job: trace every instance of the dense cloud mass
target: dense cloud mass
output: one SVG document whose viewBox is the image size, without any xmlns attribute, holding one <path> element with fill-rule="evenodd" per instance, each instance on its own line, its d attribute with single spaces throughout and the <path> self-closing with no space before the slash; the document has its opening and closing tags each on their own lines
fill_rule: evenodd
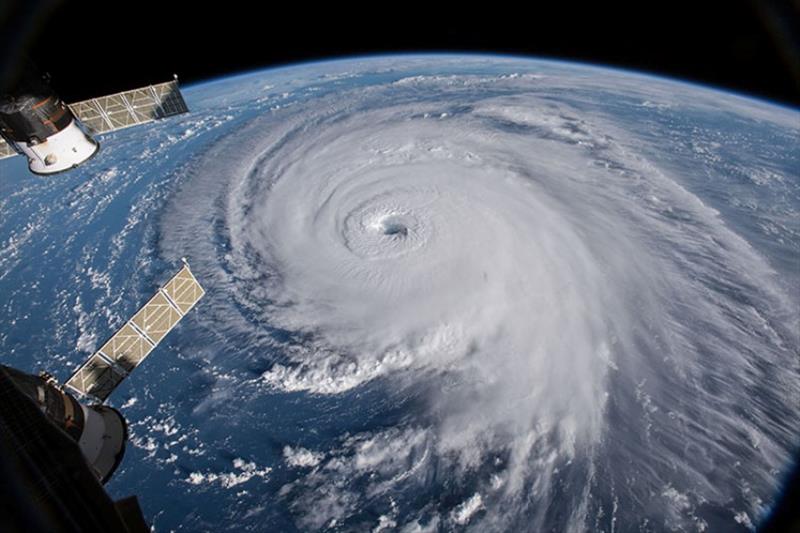
<svg viewBox="0 0 800 533">
<path fill-rule="evenodd" d="M 322 77 L 284 87 L 267 73 L 195 89 L 196 110 L 206 106 L 192 157 L 176 170 L 176 185 L 159 208 L 151 254 L 170 259 L 186 254 L 209 293 L 199 309 L 206 392 L 178 406 L 204 418 L 233 401 L 237 407 L 216 419 L 234 438 L 204 430 L 198 419 L 182 418 L 202 444 L 230 450 L 222 469 L 215 473 L 176 451 L 177 475 L 190 485 L 242 489 L 240 502 L 260 493 L 256 507 L 226 515 L 238 524 L 289 523 L 303 530 L 499 531 L 698 530 L 752 526 L 769 509 L 800 436 L 797 277 L 791 270 L 800 250 L 798 162 L 789 147 L 797 132 L 795 112 L 689 86 L 602 70 L 517 60 L 423 58 L 406 63 L 389 59 L 329 65 Z M 160 445 L 146 424 L 134 426 L 140 449 Z M 291 79 L 314 73 L 314 65 L 274 75 Z M 192 514 L 183 525 L 213 523 Z"/>
<path fill-rule="evenodd" d="M 446 484 L 463 498 L 433 501 L 392 514 L 409 528 L 477 524 L 497 531 L 515 527 L 584 529 L 591 517 L 609 515 L 613 522 L 661 521 L 678 528 L 707 524 L 700 510 L 737 502 L 751 515 L 775 486 L 774 470 L 786 462 L 788 437 L 798 429 L 796 419 L 777 433 L 769 420 L 770 400 L 782 403 L 797 392 L 797 377 L 768 384 L 758 365 L 789 364 L 798 337 L 791 330 L 791 302 L 775 283 L 772 267 L 695 194 L 636 149 L 639 141 L 607 115 L 587 113 L 553 97 L 541 76 L 419 76 L 344 91 L 259 118 L 220 142 L 195 168 L 192 212 L 179 211 L 173 230 L 198 235 L 197 254 L 212 263 L 204 266 L 236 301 L 236 308 L 220 307 L 220 323 L 258 338 L 266 325 L 292 334 L 283 344 L 285 358 L 264 371 L 261 380 L 275 390 L 337 395 L 380 379 L 386 388 L 422 387 L 422 410 L 408 413 L 401 426 L 348 439 L 338 455 L 285 489 L 307 527 L 346 521 L 376 496 Z M 210 214 L 222 221 L 207 232 L 196 229 Z M 210 250 L 221 238 L 228 242 L 224 254 Z"/>
</svg>

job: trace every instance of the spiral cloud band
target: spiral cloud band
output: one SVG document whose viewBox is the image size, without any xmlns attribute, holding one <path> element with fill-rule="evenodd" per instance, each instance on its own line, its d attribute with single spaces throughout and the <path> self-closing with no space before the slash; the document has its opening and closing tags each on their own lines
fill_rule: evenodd
<svg viewBox="0 0 800 533">
<path fill-rule="evenodd" d="M 292 467 L 307 469 L 280 490 L 303 529 L 362 524 L 365 508 L 381 515 L 381 524 L 413 529 L 474 527 L 478 530 L 613 529 L 615 523 L 694 529 L 755 519 L 777 487 L 776 471 L 784 466 L 798 433 L 798 415 L 786 406 L 797 397 L 797 308 L 772 265 L 673 167 L 663 164 L 657 145 L 626 122 L 588 104 L 586 93 L 562 94 L 558 80 L 530 73 L 492 76 L 463 75 L 407 77 L 349 88 L 263 111 L 215 142 L 189 166 L 173 205 L 162 215 L 162 248 L 186 250 L 207 287 L 217 334 L 246 359 L 268 359 L 255 381 L 265 394 L 299 393 L 310 402 L 366 390 L 402 400 L 403 411 L 391 427 L 369 430 L 344 427 L 335 447 L 285 452 Z M 663 112 L 628 87 L 625 94 L 645 113 Z M 740 515 L 721 510 L 730 504 Z"/>
</svg>

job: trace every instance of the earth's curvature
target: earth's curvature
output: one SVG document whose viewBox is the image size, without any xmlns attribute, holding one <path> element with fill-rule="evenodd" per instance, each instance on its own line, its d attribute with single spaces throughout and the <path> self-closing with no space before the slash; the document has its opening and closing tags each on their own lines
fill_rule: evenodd
<svg viewBox="0 0 800 533">
<path fill-rule="evenodd" d="M 0 361 L 30 371 L 44 367 L 63 379 L 144 301 L 185 256 L 209 294 L 192 313 L 110 399 L 130 420 L 132 444 L 108 490 L 117 497 L 136 493 L 156 531 L 377 531 L 731 531 L 753 529 L 775 503 L 800 441 L 800 152 L 800 112 L 743 97 L 642 75 L 572 64 L 489 56 L 396 56 L 300 65 L 214 81 L 185 89 L 191 114 L 103 136 L 99 156 L 72 172 L 45 179 L 30 176 L 20 158 L 0 162 Z"/>
</svg>

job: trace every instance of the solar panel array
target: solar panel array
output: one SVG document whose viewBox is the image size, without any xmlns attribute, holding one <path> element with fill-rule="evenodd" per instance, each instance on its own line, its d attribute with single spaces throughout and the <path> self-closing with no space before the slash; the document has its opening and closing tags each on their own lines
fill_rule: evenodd
<svg viewBox="0 0 800 533">
<path fill-rule="evenodd" d="M 193 276 L 186 264 L 182 269 L 165 284 L 146 304 L 95 353 L 75 371 L 67 381 L 66 386 L 81 394 L 104 401 L 113 391 L 149 354 L 156 346 L 194 306 L 204 294 L 204 290 Z"/>
<path fill-rule="evenodd" d="M 4 140 L 0 137 L 0 159 L 12 156 L 16 154 L 16 151 Z"/>
<path fill-rule="evenodd" d="M 74 103 L 69 105 L 72 112 L 87 128 L 92 135 L 101 134 L 171 116 L 188 112 L 188 109 L 180 91 L 177 80 L 166 82 Z M 17 154 L 6 142 L 0 139 L 0 158 L 11 156 Z"/>
<path fill-rule="evenodd" d="M 178 87 L 177 81 L 168 82 L 74 103 L 69 106 L 75 116 L 94 134 L 104 133 L 148 122 L 162 118 L 187 112 L 188 109 Z"/>
</svg>

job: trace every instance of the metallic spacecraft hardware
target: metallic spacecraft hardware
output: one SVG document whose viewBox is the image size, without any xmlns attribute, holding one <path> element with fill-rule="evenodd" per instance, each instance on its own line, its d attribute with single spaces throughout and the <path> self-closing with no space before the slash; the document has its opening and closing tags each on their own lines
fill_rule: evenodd
<svg viewBox="0 0 800 533">
<path fill-rule="evenodd" d="M 122 459 L 127 438 L 127 425 L 123 417 L 116 409 L 103 405 L 84 405 L 69 394 L 50 376 L 44 373 L 38 376 L 30 375 L 8 367 L 4 368 L 18 389 L 29 396 L 52 423 L 62 430 L 77 443 L 86 461 L 97 478 L 104 483 L 110 478 Z"/>
<path fill-rule="evenodd" d="M 120 412 L 103 403 L 114 390 L 198 302 L 205 292 L 185 263 L 133 317 L 76 370 L 63 386 L 47 373 L 35 376 L 0 364 L 0 461 L 0 471 L 7 475 L 0 493 L 4 501 L 18 504 L 0 517 L 0 529 L 40 531 L 126 531 L 132 533 L 144 533 L 149 530 L 135 496 L 112 501 L 102 488 L 114 473 L 122 460 L 128 436 L 126 421 Z"/>
<path fill-rule="evenodd" d="M 68 170 L 81 164 L 96 154 L 100 146 L 92 136 L 188 112 L 188 108 L 179 90 L 177 76 L 170 81 L 66 105 L 51 88 L 46 77 L 36 75 L 31 68 L 8 94 L 0 95 L 0 158 L 8 157 L 20 152 L 28 158 L 29 168 L 35 174 L 46 175 Z"/>
<path fill-rule="evenodd" d="M 178 79 L 176 74 L 173 80 L 114 94 L 69 104 L 71 110 L 91 134 L 101 134 L 189 112 L 178 85 Z"/>
<path fill-rule="evenodd" d="M 121 462 L 127 437 L 127 424 L 119 411 L 102 404 L 116 388 L 197 303 L 204 294 L 203 289 L 192 274 L 187 263 L 182 268 L 119 330 L 76 370 L 63 387 L 49 375 L 32 376 L 10 368 L 6 369 L 17 387 L 30 397 L 51 421 L 78 443 L 80 450 L 97 478 L 105 484 Z M 80 398 L 93 398 L 97 402 L 86 406 L 69 392 L 77 393 Z"/>
<path fill-rule="evenodd" d="M 204 291 L 190 271 L 188 264 L 184 264 L 183 268 L 176 274 L 105 343 L 75 371 L 65 384 L 71 390 L 83 396 L 92 397 L 103 403 L 117 386 L 127 377 L 194 306 L 204 296 Z"/>
<path fill-rule="evenodd" d="M 0 96 L 0 134 L 14 149 L 28 158 L 29 168 L 32 172 L 39 174 L 49 174 L 69 169 L 88 159 L 97 152 L 99 146 L 96 141 L 83 131 L 72 112 L 48 85 L 46 78 L 28 74 L 18 83 L 12 94 Z"/>
<path fill-rule="evenodd" d="M 87 423 L 81 416 L 93 407 L 82 407 L 59 387 L 56 381 L 45 375 L 30 375 L 0 364 L 0 469 L 3 473 L 0 495 L 3 501 L 3 511 L 0 515 L 0 531 L 63 533 L 85 532 L 98 533 L 116 532 L 147 533 L 151 530 L 144 517 L 135 495 L 113 501 L 104 490 L 95 467 L 89 464 L 80 442 L 84 433 L 88 436 Z"/>
</svg>

